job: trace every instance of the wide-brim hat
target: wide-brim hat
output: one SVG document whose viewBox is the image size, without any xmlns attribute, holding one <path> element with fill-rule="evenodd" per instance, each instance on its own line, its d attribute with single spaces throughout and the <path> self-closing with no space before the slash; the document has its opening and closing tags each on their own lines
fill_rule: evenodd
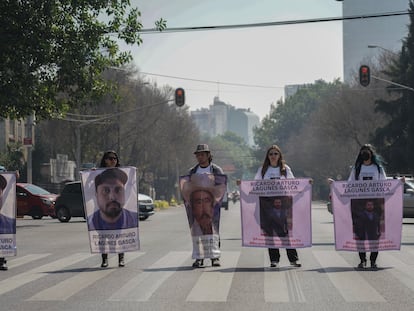
<svg viewBox="0 0 414 311">
<path fill-rule="evenodd" d="M 198 146 L 197 144 L 196 151 L 195 149 L 194 154 L 196 154 L 202 152 L 210 152 L 209 146 L 206 144 L 199 144 Z"/>
<path fill-rule="evenodd" d="M 220 201 L 223 197 L 226 191 L 226 184 L 222 183 L 223 184 L 215 184 L 215 178 L 214 174 L 194 174 L 190 176 L 190 179 L 181 179 L 180 181 L 182 196 L 186 202 L 190 203 L 191 194 L 196 191 L 200 191 L 201 190 L 210 192 L 213 196 L 216 203 Z"/>
</svg>

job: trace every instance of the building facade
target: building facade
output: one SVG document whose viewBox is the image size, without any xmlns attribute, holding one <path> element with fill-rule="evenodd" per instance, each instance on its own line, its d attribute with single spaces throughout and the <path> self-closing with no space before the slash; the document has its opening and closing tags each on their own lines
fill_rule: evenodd
<svg viewBox="0 0 414 311">
<path fill-rule="evenodd" d="M 254 146 L 254 134 L 253 129 L 261 124 L 259 117 L 248 109 L 236 108 L 223 102 L 217 97 L 215 97 L 213 103 L 209 108 L 205 108 L 194 111 L 191 111 L 191 117 L 202 134 L 205 134 L 213 137 L 224 134 L 225 132 L 230 131 L 243 138 L 247 145 Z"/>
</svg>

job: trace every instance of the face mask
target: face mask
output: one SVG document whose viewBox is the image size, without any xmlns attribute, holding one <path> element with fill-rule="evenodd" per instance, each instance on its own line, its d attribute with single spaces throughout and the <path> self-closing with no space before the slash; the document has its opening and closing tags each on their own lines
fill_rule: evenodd
<svg viewBox="0 0 414 311">
<path fill-rule="evenodd" d="M 361 153 L 361 157 L 363 161 L 365 161 L 369 160 L 371 156 L 369 151 L 362 151 Z"/>
</svg>

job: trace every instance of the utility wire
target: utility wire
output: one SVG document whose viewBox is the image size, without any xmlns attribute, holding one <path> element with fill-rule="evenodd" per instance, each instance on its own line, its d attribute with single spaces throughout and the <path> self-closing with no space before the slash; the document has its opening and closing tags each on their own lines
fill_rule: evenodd
<svg viewBox="0 0 414 311">
<path fill-rule="evenodd" d="M 362 15 L 357 15 L 338 17 L 333 17 L 310 19 L 295 20 L 279 21 L 272 22 L 254 23 L 246 24 L 224 25 L 209 26 L 177 27 L 167 28 L 161 31 L 154 28 L 146 29 L 141 29 L 139 34 L 166 33 L 181 32 L 198 31 L 219 30 L 234 29 L 245 28 L 264 27 L 275 26 L 290 25 L 299 24 L 316 23 L 323 22 L 342 21 L 364 19 L 387 17 L 407 15 L 413 14 L 406 10 L 404 11 L 399 11 L 379 13 L 370 14 Z"/>
<path fill-rule="evenodd" d="M 224 82 L 208 80 L 195 79 L 182 77 L 174 76 L 144 72 L 139 72 L 142 74 L 153 76 L 163 77 L 177 79 L 189 81 L 192 81 L 205 83 L 216 84 L 225 85 L 238 86 L 245 87 L 258 88 L 279 89 L 284 89 L 284 87 L 276 86 L 256 85 L 238 83 Z"/>
</svg>

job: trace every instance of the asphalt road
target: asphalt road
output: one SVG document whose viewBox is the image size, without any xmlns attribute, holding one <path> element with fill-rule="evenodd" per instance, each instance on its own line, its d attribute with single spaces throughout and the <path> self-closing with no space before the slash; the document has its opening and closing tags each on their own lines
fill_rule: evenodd
<svg viewBox="0 0 414 311">
<path fill-rule="evenodd" d="M 360 260 L 355 252 L 335 252 L 332 216 L 327 211 L 324 202 L 314 202 L 312 206 L 312 247 L 298 250 L 302 268 L 293 268 L 289 266 L 285 251 L 281 249 L 281 267 L 277 269 L 269 268 L 267 249 L 241 247 L 240 211 L 238 202 L 227 210 L 222 209 L 221 232 L 222 266 L 213 268 L 207 260 L 205 269 L 192 269 L 191 242 L 184 208 L 174 207 L 160 211 L 146 221 L 140 222 L 140 233 L 141 251 L 126 253 L 126 267 L 118 268 L 116 255 L 110 255 L 110 268 L 100 269 L 100 255 L 90 253 L 85 220 L 74 217 L 68 224 L 49 218 L 34 220 L 27 217 L 17 221 L 18 256 L 9 259 L 9 271 L 0 271 L 0 310 L 31 310 L 78 310 L 252 310 L 412 310 L 414 303 L 414 219 L 404 219 L 402 247 L 400 251 L 380 252 L 378 260 L 379 271 L 359 271 L 354 268 Z"/>
</svg>

